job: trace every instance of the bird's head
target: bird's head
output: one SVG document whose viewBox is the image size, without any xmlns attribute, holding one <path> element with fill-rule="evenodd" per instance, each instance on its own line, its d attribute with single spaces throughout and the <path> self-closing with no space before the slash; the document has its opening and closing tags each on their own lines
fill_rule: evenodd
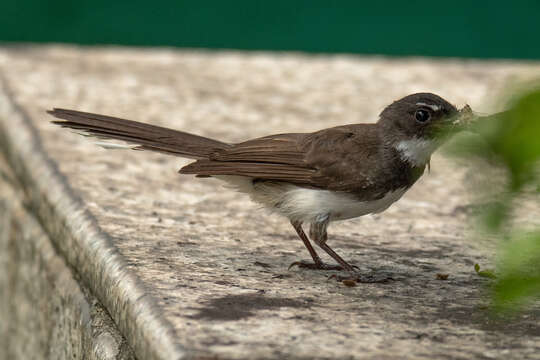
<svg viewBox="0 0 540 360">
<path fill-rule="evenodd" d="M 428 162 L 432 153 L 453 133 L 458 129 L 461 113 L 456 107 L 437 95 L 430 93 L 414 93 L 394 102 L 383 110 L 378 122 L 386 139 L 386 144 L 393 147 L 399 151 L 402 158 L 415 166 L 423 166 Z"/>
</svg>

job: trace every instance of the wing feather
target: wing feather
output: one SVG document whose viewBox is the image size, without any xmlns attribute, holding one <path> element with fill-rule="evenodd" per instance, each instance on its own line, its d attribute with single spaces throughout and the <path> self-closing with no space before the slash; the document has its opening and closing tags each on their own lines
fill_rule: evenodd
<svg viewBox="0 0 540 360">
<path fill-rule="evenodd" d="M 316 170 L 292 165 L 254 162 L 228 162 L 208 160 L 200 160 L 183 167 L 179 173 L 188 174 L 195 174 L 201 176 L 226 175 L 231 175 L 252 177 L 257 179 L 261 179 L 279 181 L 288 181 L 294 183 L 304 183 L 309 186 L 311 179 Z"/>
<path fill-rule="evenodd" d="M 305 153 L 301 146 L 301 142 L 306 136 L 306 134 L 294 133 L 289 134 L 279 134 L 256 139 L 233 145 L 231 148 L 221 150 L 212 154 L 209 158 L 216 161 L 255 162 L 283 164 L 301 166 L 305 166 Z"/>
<path fill-rule="evenodd" d="M 344 182 L 340 175 L 354 173 L 354 181 L 363 181 L 363 174 L 357 174 L 358 164 L 354 159 L 356 154 L 349 151 L 357 146 L 342 146 L 348 142 L 362 142 L 359 138 L 354 136 L 354 129 L 358 129 L 359 124 L 352 126 L 344 126 L 322 130 L 314 133 L 295 133 L 274 135 L 256 139 L 233 145 L 226 149 L 220 149 L 211 154 L 208 159 L 199 160 L 182 168 L 179 173 L 190 174 L 196 174 L 200 176 L 225 175 L 232 175 L 252 177 L 257 179 L 277 181 L 285 181 L 306 186 L 330 189 L 335 186 L 344 189 Z M 359 149 L 363 148 L 362 144 L 357 144 Z M 371 127 L 365 130 L 371 131 Z"/>
</svg>

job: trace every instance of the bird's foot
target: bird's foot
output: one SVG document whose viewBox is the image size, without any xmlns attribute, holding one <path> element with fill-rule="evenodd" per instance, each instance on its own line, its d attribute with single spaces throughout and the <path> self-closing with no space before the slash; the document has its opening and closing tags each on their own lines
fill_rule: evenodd
<svg viewBox="0 0 540 360">
<path fill-rule="evenodd" d="M 309 262 L 299 261 L 295 261 L 289 265 L 288 270 L 289 270 L 295 266 L 297 266 L 300 268 L 316 270 L 336 270 L 340 271 L 344 269 L 339 265 L 332 265 L 321 262 L 319 263 Z"/>
<path fill-rule="evenodd" d="M 363 274 L 356 272 L 350 272 L 347 276 L 335 275 L 331 275 L 327 280 L 334 279 L 348 286 L 354 286 L 358 283 L 386 283 L 396 280 L 389 275 L 381 274 Z"/>
</svg>

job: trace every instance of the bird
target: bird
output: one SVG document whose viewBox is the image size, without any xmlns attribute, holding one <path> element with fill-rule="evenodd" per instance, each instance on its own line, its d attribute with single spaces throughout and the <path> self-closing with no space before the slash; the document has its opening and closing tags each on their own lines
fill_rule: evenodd
<svg viewBox="0 0 540 360">
<path fill-rule="evenodd" d="M 468 105 L 460 110 L 438 95 L 426 92 L 411 94 L 393 102 L 384 108 L 376 122 L 342 125 L 308 133 L 283 133 L 261 137 L 237 143 L 229 143 L 185 132 L 120 118 L 68 109 L 54 108 L 46 112 L 57 118 L 52 123 L 98 138 L 124 141 L 131 149 L 153 151 L 194 160 L 179 170 L 179 174 L 190 174 L 200 178 L 212 177 L 221 180 L 249 196 L 254 202 L 288 219 L 311 256 L 313 262 L 295 261 L 291 266 L 320 270 L 343 270 L 351 274 L 357 274 L 357 268 L 345 260 L 328 245 L 327 228 L 330 222 L 382 212 L 402 197 L 424 173 L 434 151 L 460 129 L 462 114 L 471 112 Z M 324 263 L 312 244 L 316 245 L 334 259 L 336 264 Z M 304 230 L 304 225 L 309 225 L 309 237 Z"/>
</svg>

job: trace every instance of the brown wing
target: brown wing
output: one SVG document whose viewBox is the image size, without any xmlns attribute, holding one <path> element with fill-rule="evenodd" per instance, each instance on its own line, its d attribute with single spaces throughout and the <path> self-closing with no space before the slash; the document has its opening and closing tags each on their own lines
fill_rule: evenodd
<svg viewBox="0 0 540 360">
<path fill-rule="evenodd" d="M 302 134 L 281 134 L 264 137 L 233 145 L 229 148 L 219 150 L 211 154 L 208 160 L 200 160 L 183 167 L 180 172 L 186 174 L 195 174 L 203 176 L 222 175 L 232 175 L 247 176 L 263 180 L 286 181 L 305 186 L 309 186 L 327 189 L 344 189 L 351 186 L 351 182 L 358 184 L 366 181 L 369 176 L 371 165 L 365 166 L 357 162 L 359 153 L 374 152 L 376 148 L 370 145 L 371 132 L 376 131 L 376 127 L 372 125 L 350 125 L 322 130 L 314 133 Z M 364 171 L 358 171 L 359 167 L 365 168 Z"/>
<path fill-rule="evenodd" d="M 385 174 L 386 162 L 381 157 L 385 152 L 380 150 L 382 144 L 379 140 L 378 127 L 374 124 L 360 124 L 356 125 L 350 125 L 333 128 L 330 136 L 322 132 L 314 133 L 311 137 L 306 139 L 307 147 L 305 161 L 316 166 L 317 171 L 310 180 L 319 187 L 331 190 L 361 193 L 368 189 L 374 190 L 382 178 L 388 178 L 388 174 Z"/>
<path fill-rule="evenodd" d="M 280 164 L 286 164 L 298 166 L 305 166 L 304 158 L 305 154 L 302 148 L 302 142 L 310 134 L 296 133 L 290 133 L 288 134 L 280 134 L 263 137 L 236 144 L 231 147 L 222 151 L 217 151 L 210 155 L 210 160 L 231 162 L 230 161 L 240 162 L 244 161 L 249 162 L 256 162 Z"/>
<path fill-rule="evenodd" d="M 256 139 L 233 145 L 229 148 L 216 151 L 210 155 L 208 160 L 200 160 L 183 167 L 179 172 L 185 174 L 196 174 L 200 176 L 227 175 L 247 176 L 259 179 L 282 181 L 287 181 L 295 183 L 309 183 L 316 170 L 304 162 L 305 155 L 301 145 L 302 141 L 308 134 L 292 133 L 294 134 L 279 134 Z"/>
</svg>

